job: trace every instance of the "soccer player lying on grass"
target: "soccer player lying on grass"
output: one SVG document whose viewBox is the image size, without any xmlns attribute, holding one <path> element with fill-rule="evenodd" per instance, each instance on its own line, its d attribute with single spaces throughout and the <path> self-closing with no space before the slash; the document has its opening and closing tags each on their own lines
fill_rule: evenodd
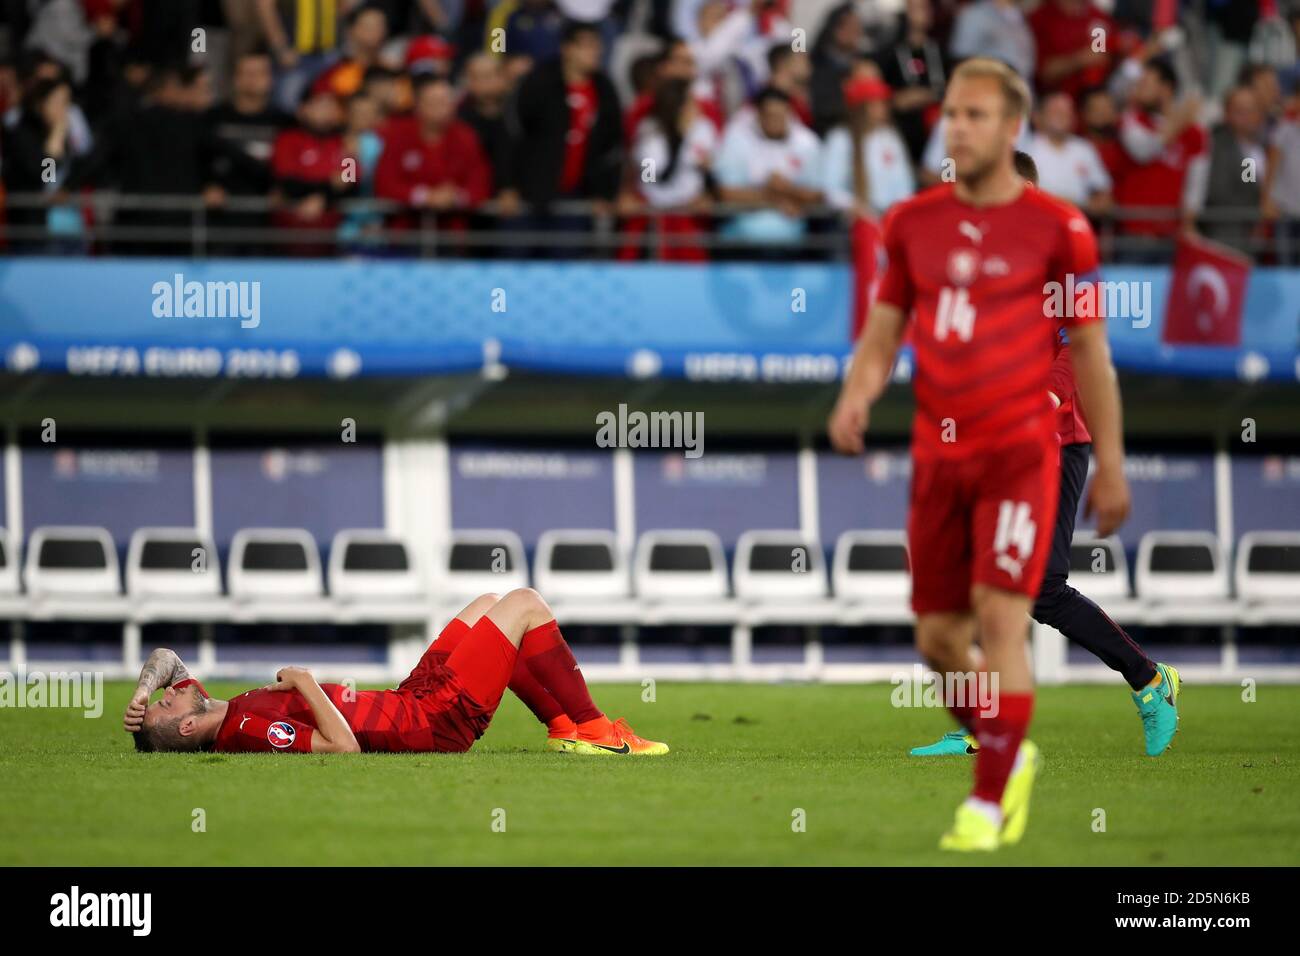
<svg viewBox="0 0 1300 956">
<path fill-rule="evenodd" d="M 1060 450 L 1060 478 L 1054 534 L 1043 580 L 1031 612 L 1034 619 L 1061 632 L 1069 640 L 1085 648 L 1128 682 L 1143 728 L 1147 756 L 1158 757 L 1170 747 L 1179 725 L 1177 707 L 1181 678 L 1174 666 L 1152 661 L 1137 642 L 1098 605 L 1069 585 L 1070 555 L 1076 516 L 1088 471 L 1091 441 L 1073 373 L 1070 346 L 1059 334 L 1047 392 L 1056 412 L 1056 427 Z M 911 756 L 934 756 L 976 754 L 979 741 L 963 728 L 946 734 L 935 743 L 911 749 Z M 1013 157 L 1017 174 L 1032 186 L 1038 187 L 1038 168 L 1032 157 L 1018 150 Z"/>
<path fill-rule="evenodd" d="M 225 701 L 211 698 L 173 651 L 158 648 L 149 656 L 124 716 L 124 728 L 133 734 L 139 751 L 300 752 L 465 752 L 485 732 L 508 686 L 548 728 L 547 750 L 590 755 L 657 755 L 669 753 L 668 745 L 638 737 L 625 720 L 611 721 L 595 706 L 584 679 L 547 603 L 535 590 L 523 588 L 504 595 L 483 594 L 456 615 L 395 690 L 356 691 L 339 684 L 321 684 L 304 668 L 286 667 L 278 672 L 276 682 Z M 162 698 L 150 705 L 149 698 L 158 687 L 166 688 Z"/>
</svg>

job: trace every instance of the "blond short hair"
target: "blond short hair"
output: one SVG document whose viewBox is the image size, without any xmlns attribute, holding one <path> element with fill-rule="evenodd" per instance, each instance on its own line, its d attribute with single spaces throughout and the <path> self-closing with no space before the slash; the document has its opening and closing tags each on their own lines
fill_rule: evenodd
<svg viewBox="0 0 1300 956">
<path fill-rule="evenodd" d="M 951 78 L 952 82 L 962 79 L 990 79 L 999 83 L 1009 115 L 1023 118 L 1028 112 L 1031 102 L 1031 94 L 1025 81 L 1016 71 L 1002 61 L 985 57 L 975 57 L 966 60 L 959 65 L 953 73 Z"/>
</svg>

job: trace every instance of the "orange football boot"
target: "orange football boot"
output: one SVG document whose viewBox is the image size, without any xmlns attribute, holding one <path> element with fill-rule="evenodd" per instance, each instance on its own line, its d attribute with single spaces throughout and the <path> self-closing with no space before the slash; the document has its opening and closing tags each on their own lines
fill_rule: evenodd
<svg viewBox="0 0 1300 956">
<path fill-rule="evenodd" d="M 578 729 L 577 724 L 566 715 L 561 714 L 547 723 L 548 733 L 546 747 L 547 751 L 562 752 L 574 752 Z"/>
<path fill-rule="evenodd" d="M 621 718 L 612 722 L 607 718 L 599 718 L 578 725 L 578 733 L 574 749 L 575 753 L 587 755 L 627 755 L 640 756 L 663 755 L 670 752 L 667 744 L 645 739 L 635 734 L 626 720 Z"/>
</svg>

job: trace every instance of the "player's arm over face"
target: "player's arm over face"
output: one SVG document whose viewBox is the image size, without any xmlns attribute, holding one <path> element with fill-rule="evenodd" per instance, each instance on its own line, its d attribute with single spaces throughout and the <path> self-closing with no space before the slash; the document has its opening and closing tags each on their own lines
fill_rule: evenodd
<svg viewBox="0 0 1300 956">
<path fill-rule="evenodd" d="M 1072 326 L 1070 330 L 1070 349 L 1077 387 L 1092 437 L 1097 467 L 1089 493 L 1084 514 L 1095 516 L 1098 535 L 1105 536 L 1113 533 L 1127 517 L 1130 505 L 1128 489 L 1123 470 L 1122 414 L 1116 375 L 1111 361 L 1104 323 L 1099 321 Z"/>
<path fill-rule="evenodd" d="M 303 668 L 287 667 L 277 672 L 277 682 L 268 689 L 286 691 L 295 690 L 303 696 L 311 709 L 316 726 L 311 736 L 311 750 L 315 753 L 358 753 L 361 748 L 349 724 L 310 672 Z"/>
<path fill-rule="evenodd" d="M 858 343 L 838 400 L 828 422 L 829 437 L 834 448 L 844 454 L 860 454 L 864 449 L 863 437 L 869 422 L 869 407 L 880 397 L 887 385 L 902 338 L 905 325 L 904 311 L 892 304 L 878 300 L 871 308 L 864 331 Z"/>
<path fill-rule="evenodd" d="M 136 688 L 124 714 L 124 730 L 133 733 L 141 729 L 149 699 L 153 692 L 162 687 L 169 687 L 192 676 L 177 654 L 168 648 L 157 648 L 149 656 L 142 668 Z"/>
</svg>

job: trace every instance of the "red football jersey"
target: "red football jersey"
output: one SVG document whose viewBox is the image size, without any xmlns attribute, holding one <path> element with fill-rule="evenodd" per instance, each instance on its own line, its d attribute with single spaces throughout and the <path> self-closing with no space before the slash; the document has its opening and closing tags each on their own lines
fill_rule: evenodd
<svg viewBox="0 0 1300 956">
<path fill-rule="evenodd" d="M 305 698 L 299 692 L 254 689 L 232 699 L 213 746 L 214 751 L 237 752 L 287 752 L 310 753 L 315 719 Z M 406 691 L 351 691 L 341 684 L 321 684 L 322 688 L 350 726 L 363 752 L 389 751 L 396 752 L 434 750 L 434 731 L 429 714 L 414 694 Z"/>
<path fill-rule="evenodd" d="M 1059 329 L 1096 320 L 1097 246 L 1089 223 L 1077 209 L 1036 189 L 1026 188 L 1014 202 L 981 208 L 959 200 L 952 185 L 942 185 L 896 205 L 885 219 L 883 241 L 888 260 L 877 297 L 910 315 L 916 364 L 913 382 L 917 406 L 913 429 L 913 453 L 919 457 L 966 458 L 1026 439 L 1055 444 L 1055 412 L 1047 394 Z"/>
</svg>

